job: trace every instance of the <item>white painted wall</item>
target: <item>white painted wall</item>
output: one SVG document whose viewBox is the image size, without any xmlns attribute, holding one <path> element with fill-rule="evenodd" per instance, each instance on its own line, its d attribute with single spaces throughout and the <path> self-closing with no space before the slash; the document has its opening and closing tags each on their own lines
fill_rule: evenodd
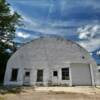
<svg viewBox="0 0 100 100">
<path fill-rule="evenodd" d="M 92 68 L 93 68 L 93 72 L 94 80 L 96 80 L 96 64 L 94 60 L 85 49 L 84 49 L 75 43 L 59 38 L 55 38 L 45 37 L 47 38 L 42 38 L 35 40 L 31 41 L 33 42 L 28 43 L 22 47 L 14 54 L 12 56 L 9 60 L 7 66 L 6 72 L 5 74 L 4 85 L 22 85 L 23 83 L 23 81 L 24 69 L 27 68 L 31 69 L 31 76 L 30 83 L 31 85 L 35 85 L 36 83 L 36 76 L 37 78 L 36 70 L 39 69 L 44 69 L 44 85 L 47 85 L 49 80 L 50 81 L 51 81 L 53 85 L 54 80 L 52 80 L 52 71 L 54 70 L 58 70 L 58 76 L 59 74 L 58 80 L 58 84 L 62 84 L 67 83 L 71 85 L 72 83 L 71 77 L 70 80 L 65 82 L 61 80 L 61 68 L 66 67 L 70 67 L 70 63 L 86 63 L 91 64 Z M 12 68 L 19 68 L 18 78 L 17 82 L 12 82 L 10 81 L 11 73 Z M 82 57 L 83 56 L 86 58 L 82 59 Z"/>
<path fill-rule="evenodd" d="M 99 85 L 100 85 L 100 74 L 99 69 L 100 71 L 100 66 L 97 66 L 97 71 L 96 75 L 97 77 L 96 84 Z"/>
</svg>

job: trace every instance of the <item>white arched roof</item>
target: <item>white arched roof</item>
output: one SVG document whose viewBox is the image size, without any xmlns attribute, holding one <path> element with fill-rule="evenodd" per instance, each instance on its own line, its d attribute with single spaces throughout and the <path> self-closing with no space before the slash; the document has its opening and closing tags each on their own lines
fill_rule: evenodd
<svg viewBox="0 0 100 100">
<path fill-rule="evenodd" d="M 66 40 L 62 38 L 56 37 L 41 37 L 43 38 L 36 39 L 28 43 L 27 43 L 16 51 L 9 60 L 7 65 L 10 67 L 30 67 L 39 65 L 42 66 L 46 66 L 44 65 L 48 64 L 48 66 L 57 65 L 59 65 L 67 63 L 91 63 L 95 64 L 95 61 L 94 60 L 85 49 L 80 46 L 76 43 L 69 40 Z"/>
</svg>

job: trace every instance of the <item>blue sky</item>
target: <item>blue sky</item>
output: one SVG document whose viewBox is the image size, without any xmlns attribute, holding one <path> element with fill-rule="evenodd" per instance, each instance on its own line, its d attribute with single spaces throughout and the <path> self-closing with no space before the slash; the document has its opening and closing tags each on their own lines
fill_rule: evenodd
<svg viewBox="0 0 100 100">
<path fill-rule="evenodd" d="M 22 15 L 23 19 L 24 27 L 19 27 L 16 33 L 16 41 L 19 42 L 26 42 L 44 35 L 58 35 L 71 40 L 75 41 L 85 48 L 90 52 L 93 52 L 97 50 L 97 54 L 99 55 L 100 45 L 100 8 L 99 3 L 100 5 L 100 0 L 7 0 L 11 5 L 12 12 L 14 10 L 15 10 Z"/>
</svg>

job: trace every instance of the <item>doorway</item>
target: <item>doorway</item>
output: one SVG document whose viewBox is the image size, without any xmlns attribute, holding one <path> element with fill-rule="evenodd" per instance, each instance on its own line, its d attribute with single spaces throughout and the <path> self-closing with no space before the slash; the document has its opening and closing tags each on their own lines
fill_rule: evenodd
<svg viewBox="0 0 100 100">
<path fill-rule="evenodd" d="M 25 68 L 24 73 L 23 85 L 30 85 L 30 69 L 26 69 Z"/>
<path fill-rule="evenodd" d="M 41 69 L 37 70 L 37 82 L 43 82 L 43 71 L 44 70 Z"/>
<path fill-rule="evenodd" d="M 53 85 L 58 85 L 58 71 L 56 70 L 54 70 L 52 74 L 52 81 Z"/>
</svg>

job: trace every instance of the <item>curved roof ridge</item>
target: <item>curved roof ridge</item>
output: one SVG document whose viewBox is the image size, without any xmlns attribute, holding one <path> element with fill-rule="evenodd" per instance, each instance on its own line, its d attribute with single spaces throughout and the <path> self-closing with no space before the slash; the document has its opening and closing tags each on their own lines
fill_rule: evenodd
<svg viewBox="0 0 100 100">
<path fill-rule="evenodd" d="M 20 47 L 19 48 L 19 49 L 23 47 L 23 46 L 33 42 L 34 41 L 45 38 L 54 38 L 59 40 L 68 41 L 72 43 L 73 44 L 75 44 L 86 51 L 87 52 L 89 53 L 87 50 L 76 42 L 72 40 L 64 38 L 64 37 L 56 35 L 44 35 L 42 36 L 41 36 L 38 38 L 32 40 L 26 43 L 25 43 Z"/>
</svg>

